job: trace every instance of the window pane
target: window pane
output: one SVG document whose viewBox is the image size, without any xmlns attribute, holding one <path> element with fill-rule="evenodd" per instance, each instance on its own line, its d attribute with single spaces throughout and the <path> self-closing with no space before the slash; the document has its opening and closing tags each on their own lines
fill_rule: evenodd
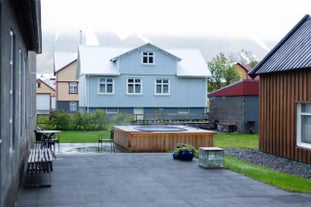
<svg viewBox="0 0 311 207">
<path fill-rule="evenodd" d="M 163 93 L 168 93 L 168 85 L 164 85 L 163 88 Z"/>
<path fill-rule="evenodd" d="M 307 113 L 311 113 L 311 104 L 302 104 L 301 106 L 302 110 L 301 108 L 302 112 Z"/>
<path fill-rule="evenodd" d="M 157 85 L 156 88 L 156 93 L 161 93 L 161 85 Z"/>
<path fill-rule="evenodd" d="M 149 57 L 149 63 L 153 63 L 153 57 Z"/>
<path fill-rule="evenodd" d="M 105 84 L 100 84 L 99 91 L 101 93 L 105 93 Z"/>
<path fill-rule="evenodd" d="M 311 116 L 302 116 L 302 142 L 306 143 L 311 144 Z"/>
<path fill-rule="evenodd" d="M 133 93 L 133 85 L 129 85 L 128 88 L 128 93 Z"/>
<path fill-rule="evenodd" d="M 135 93 L 140 93 L 141 92 L 141 88 L 140 85 L 136 84 L 135 87 Z"/>
<path fill-rule="evenodd" d="M 113 89 L 112 84 L 107 84 L 107 93 L 112 93 L 113 92 L 112 89 Z"/>
</svg>

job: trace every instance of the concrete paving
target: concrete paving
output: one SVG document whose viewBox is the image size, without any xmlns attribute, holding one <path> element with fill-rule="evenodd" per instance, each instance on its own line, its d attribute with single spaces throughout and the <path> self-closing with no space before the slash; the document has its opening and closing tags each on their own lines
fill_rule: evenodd
<svg viewBox="0 0 311 207">
<path fill-rule="evenodd" d="M 54 206 L 61 207 L 110 207 L 126 207 L 167 206 L 171 207 L 230 206 L 245 207 L 243 206 L 262 207 L 272 206 L 277 207 L 290 207 L 311 206 L 311 194 L 291 193 L 279 189 L 225 169 L 206 169 L 198 166 L 198 159 L 186 161 L 173 160 L 171 153 L 57 153 L 57 158 L 54 162 L 54 170 L 51 176 L 51 188 L 21 188 L 16 207 L 32 207 L 41 206 L 50 207 Z"/>
</svg>

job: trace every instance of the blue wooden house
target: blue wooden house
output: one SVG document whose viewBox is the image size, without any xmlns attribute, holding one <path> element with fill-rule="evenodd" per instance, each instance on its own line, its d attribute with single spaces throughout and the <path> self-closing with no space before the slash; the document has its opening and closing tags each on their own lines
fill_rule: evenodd
<svg viewBox="0 0 311 207">
<path fill-rule="evenodd" d="M 202 118 L 206 112 L 207 106 L 207 78 L 211 74 L 204 59 L 198 49 L 176 49 L 164 50 L 150 43 L 148 43 L 136 48 L 112 48 L 80 45 L 78 52 L 77 74 L 79 79 L 79 109 L 83 112 L 89 112 L 98 109 L 105 110 L 107 114 L 116 114 L 120 113 L 135 114 L 138 119 L 155 119 L 154 115 L 161 116 L 155 118 L 168 119 L 176 118 L 182 115 L 186 118 Z"/>
</svg>

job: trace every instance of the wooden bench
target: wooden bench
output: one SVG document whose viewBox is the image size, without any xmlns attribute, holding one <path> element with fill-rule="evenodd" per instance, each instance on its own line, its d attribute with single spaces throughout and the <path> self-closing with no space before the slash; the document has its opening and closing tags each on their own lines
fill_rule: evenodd
<svg viewBox="0 0 311 207">
<path fill-rule="evenodd" d="M 51 174 L 50 174 L 53 170 L 53 161 L 55 157 L 53 153 L 50 148 L 44 147 L 40 145 L 36 145 L 36 147 L 32 149 L 31 149 L 27 164 L 26 175 L 27 173 L 26 187 L 50 187 L 51 185 Z M 48 174 L 48 183 L 46 184 L 42 183 L 42 174 Z"/>
</svg>

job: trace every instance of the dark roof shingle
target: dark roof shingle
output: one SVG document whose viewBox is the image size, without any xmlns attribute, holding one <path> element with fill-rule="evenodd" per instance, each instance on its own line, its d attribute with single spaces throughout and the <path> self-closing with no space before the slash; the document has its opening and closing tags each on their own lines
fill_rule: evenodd
<svg viewBox="0 0 311 207">
<path fill-rule="evenodd" d="M 248 74 L 253 78 L 260 74 L 277 72 L 284 71 L 309 68 L 311 67 L 311 19 L 309 15 L 305 15 L 298 23 L 278 44 L 265 56 L 263 60 L 258 63 Z"/>
</svg>

